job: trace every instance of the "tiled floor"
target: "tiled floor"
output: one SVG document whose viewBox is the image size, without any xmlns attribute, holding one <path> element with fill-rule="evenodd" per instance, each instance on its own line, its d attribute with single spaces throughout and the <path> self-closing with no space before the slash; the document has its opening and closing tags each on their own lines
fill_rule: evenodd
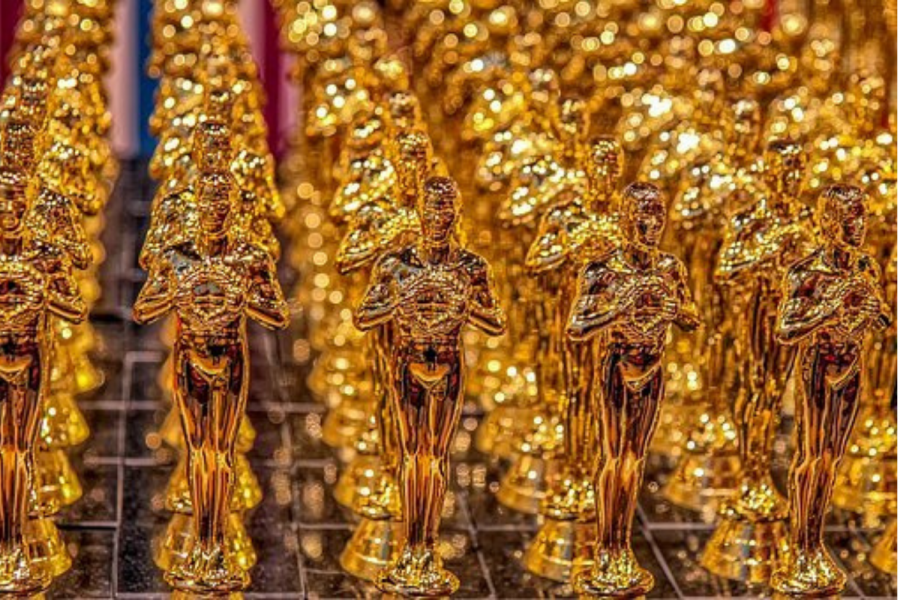
<svg viewBox="0 0 900 600">
<path fill-rule="evenodd" d="M 128 321 L 128 309 L 142 276 L 135 263 L 137 243 L 144 227 L 150 194 L 141 165 L 123 165 L 123 178 L 107 213 L 107 260 L 103 269 L 106 293 L 93 318 L 106 344 L 98 358 L 108 377 L 102 392 L 79 402 L 92 428 L 92 438 L 71 455 L 84 487 L 84 498 L 59 517 L 60 526 L 74 558 L 72 570 L 56 581 L 48 598 L 168 598 L 167 587 L 151 558 L 151 540 L 165 528 L 168 518 L 161 501 L 174 458 L 156 434 L 167 410 L 155 381 L 164 354 L 156 327 L 138 328 Z M 250 457 L 266 497 L 245 521 L 259 557 L 246 598 L 353 598 L 379 595 L 371 588 L 343 574 L 336 559 L 351 532 L 352 520 L 330 497 L 340 466 L 318 436 L 323 407 L 310 401 L 301 384 L 303 377 L 290 362 L 289 334 L 271 334 L 255 329 L 253 344 L 254 375 L 249 412 L 258 435 Z M 499 507 L 493 495 L 501 467 L 470 449 L 458 456 L 453 504 L 443 530 L 460 553 L 448 563 L 463 581 L 460 598 L 553 598 L 571 596 L 571 589 L 534 578 L 523 570 L 520 561 L 524 547 L 537 527 L 532 520 Z M 696 562 L 711 528 L 665 503 L 655 491 L 665 469 L 655 464 L 642 500 L 634 548 L 657 579 L 654 598 L 706 598 L 718 596 L 766 596 L 766 589 L 754 590 L 710 576 Z M 853 575 L 846 597 L 897 597 L 896 581 L 873 570 L 866 562 L 867 551 L 879 532 L 856 528 L 851 520 L 838 518 L 827 535 L 841 562 Z"/>
</svg>

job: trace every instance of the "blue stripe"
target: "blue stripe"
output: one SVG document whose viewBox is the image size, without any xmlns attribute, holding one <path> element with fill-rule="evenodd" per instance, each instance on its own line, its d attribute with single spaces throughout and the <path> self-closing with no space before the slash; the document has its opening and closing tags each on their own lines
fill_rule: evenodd
<svg viewBox="0 0 900 600">
<path fill-rule="evenodd" d="M 151 34 L 151 19 L 153 4 L 153 0 L 138 0 L 137 20 L 138 44 L 138 68 L 140 73 L 138 94 L 139 142 L 140 155 L 145 158 L 149 158 L 153 154 L 157 141 L 149 132 L 149 119 L 152 113 L 155 94 L 158 82 L 147 75 L 147 66 L 150 54 Z"/>
</svg>

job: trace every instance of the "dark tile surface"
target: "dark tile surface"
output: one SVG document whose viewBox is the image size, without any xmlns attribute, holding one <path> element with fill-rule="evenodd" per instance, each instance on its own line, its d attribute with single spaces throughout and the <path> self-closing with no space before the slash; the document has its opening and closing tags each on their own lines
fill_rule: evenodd
<svg viewBox="0 0 900 600">
<path fill-rule="evenodd" d="M 109 207 L 106 233 L 107 260 L 101 268 L 105 293 L 92 318 L 104 341 L 95 358 L 107 376 L 103 387 L 78 401 L 93 432 L 89 441 L 69 454 L 84 489 L 84 496 L 57 519 L 73 558 L 73 568 L 55 582 L 47 598 L 169 598 L 169 590 L 153 560 L 153 540 L 163 533 L 171 516 L 163 509 L 164 491 L 177 457 L 159 438 L 159 428 L 169 409 L 156 380 L 166 349 L 159 339 L 159 325 L 139 329 L 128 321 L 128 310 L 142 279 L 134 258 L 146 224 L 146 202 L 152 195 L 139 164 L 125 164 L 118 190 Z M 371 586 L 342 573 L 337 559 L 352 533 L 354 518 L 331 498 L 342 464 L 320 438 L 324 407 L 314 402 L 303 384 L 309 369 L 291 363 L 291 333 L 272 334 L 253 328 L 253 377 L 248 411 L 257 435 L 249 457 L 265 495 L 262 504 L 246 516 L 245 524 L 258 556 L 246 598 L 380 598 L 380 594 Z M 478 454 L 471 446 L 472 434 L 478 422 L 477 410 L 470 406 L 454 447 L 453 494 L 446 507 L 442 540 L 452 552 L 447 564 L 462 579 L 460 598 L 572 598 L 572 588 L 532 576 L 522 568 L 522 555 L 536 529 L 535 518 L 503 508 L 495 498 L 504 465 Z M 661 491 L 672 461 L 652 460 L 635 529 L 634 551 L 658 581 L 651 598 L 694 598 L 768 596 L 769 592 L 716 578 L 698 566 L 699 555 L 713 526 L 663 500 Z M 866 558 L 881 530 L 862 527 L 857 516 L 837 514 L 828 528 L 828 541 L 840 562 L 853 575 L 846 597 L 897 597 L 897 580 L 870 567 Z M 779 478 L 787 464 L 784 456 L 779 457 Z M 791 429 L 783 424 L 781 442 Z"/>
</svg>

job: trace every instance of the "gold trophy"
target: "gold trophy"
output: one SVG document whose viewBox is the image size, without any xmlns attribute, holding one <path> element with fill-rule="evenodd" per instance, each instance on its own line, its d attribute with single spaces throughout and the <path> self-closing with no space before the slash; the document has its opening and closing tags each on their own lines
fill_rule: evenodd
<svg viewBox="0 0 900 600">
<path fill-rule="evenodd" d="M 822 191 L 818 203 L 818 221 L 822 239 L 819 247 L 810 255 L 795 263 L 785 274 L 775 333 L 778 343 L 800 346 L 799 373 L 803 393 L 797 404 L 795 437 L 796 448 L 789 476 L 789 500 L 790 510 L 789 545 L 781 564 L 772 575 L 771 584 L 776 591 L 789 595 L 824 596 L 839 594 L 845 587 L 846 577 L 831 557 L 823 543 L 824 522 L 829 508 L 837 467 L 844 455 L 858 410 L 862 376 L 864 336 L 873 328 L 885 329 L 892 321 L 893 311 L 885 299 L 880 268 L 874 258 L 860 250 L 864 242 L 868 217 L 864 191 L 854 186 L 835 183 Z"/>
<path fill-rule="evenodd" d="M 666 221 L 666 208 L 660 190 L 651 183 L 633 183 L 625 189 L 622 200 L 621 225 L 624 242 L 620 247 L 588 262 L 581 272 L 566 329 L 569 338 L 578 341 L 597 339 L 599 392 L 596 402 L 600 446 L 594 465 L 594 495 L 596 499 L 597 539 L 592 562 L 573 573 L 573 583 L 578 593 L 621 597 L 642 595 L 653 588 L 653 576 L 640 566 L 631 548 L 632 523 L 643 476 L 648 446 L 656 426 L 664 388 L 663 356 L 667 332 L 672 322 L 687 331 L 699 326 L 700 319 L 692 299 L 686 269 L 677 258 L 658 249 Z"/>
<path fill-rule="evenodd" d="M 898 563 L 897 556 L 897 522 L 896 517 L 888 522 L 882 535 L 875 543 L 869 555 L 869 563 L 881 571 L 896 576 Z"/>
<path fill-rule="evenodd" d="M 865 352 L 866 359 L 863 371 L 863 389 L 859 415 L 845 457 L 840 466 L 832 500 L 835 507 L 862 514 L 865 527 L 897 512 L 897 419 L 891 396 L 896 395 L 897 373 L 897 332 L 896 324 L 884 331 L 875 331 L 869 338 Z M 874 256 L 884 268 L 886 294 L 889 302 L 896 308 L 897 296 L 897 258 L 896 254 L 897 226 L 896 201 L 897 197 L 895 166 L 891 169 L 873 173 L 866 188 L 870 217 L 865 250 Z"/>
<path fill-rule="evenodd" d="M 33 594 L 45 589 L 59 569 L 50 556 L 35 555 L 32 545 L 38 536 L 45 549 L 52 545 L 49 540 L 58 535 L 52 523 L 40 517 L 29 518 L 29 498 L 32 491 L 33 467 L 43 395 L 47 390 L 50 370 L 47 363 L 51 336 L 47 320 L 52 315 L 74 322 L 83 321 L 87 311 L 72 274 L 72 267 L 64 251 L 52 245 L 36 241 L 24 224 L 33 201 L 29 194 L 27 176 L 20 170 L 4 164 L 0 170 L 0 197 L 2 201 L 0 220 L 0 310 L 3 316 L 0 335 L 4 341 L 0 357 L 0 501 L 0 593 Z M 65 555 L 65 568 L 70 563 Z"/>
<path fill-rule="evenodd" d="M 791 348 L 777 344 L 774 338 L 777 311 L 783 274 L 792 263 L 808 254 L 812 246 L 812 224 L 807 213 L 798 202 L 805 166 L 805 153 L 800 145 L 783 141 L 772 141 L 767 147 L 764 157 L 764 177 L 767 188 L 763 197 L 733 214 L 729 221 L 718 257 L 715 280 L 726 287 L 736 315 L 738 360 L 741 364 L 741 389 L 735 401 L 733 412 L 738 434 L 741 468 L 739 489 L 720 503 L 720 522 L 707 544 L 702 557 L 702 566 L 721 576 L 756 583 L 767 582 L 785 547 L 785 502 L 774 486 L 770 470 L 775 427 L 779 415 L 780 403 L 795 356 Z"/>
<path fill-rule="evenodd" d="M 673 246 L 681 251 L 689 268 L 693 296 L 701 309 L 704 324 L 694 335 L 675 341 L 690 344 L 690 354 L 702 356 L 696 372 L 700 381 L 693 390 L 690 384 L 682 385 L 683 405 L 676 408 L 681 412 L 691 411 L 690 417 L 681 420 L 685 427 L 680 460 L 663 491 L 665 497 L 674 504 L 698 511 L 706 521 L 714 517 L 719 500 L 732 492 L 736 484 L 739 467 L 736 430 L 730 414 L 727 395 L 732 384 L 733 351 L 731 319 L 728 313 L 728 299 L 714 280 L 715 263 L 710 258 L 718 253 L 728 215 L 741 207 L 758 193 L 758 143 L 760 135 L 760 110 L 756 101 L 741 99 L 731 105 L 729 118 L 723 126 L 724 148 L 713 157 L 694 164 L 682 177 L 681 189 L 675 197 L 669 212 Z M 695 397 L 699 391 L 704 401 Z"/>
<path fill-rule="evenodd" d="M 364 456 L 349 465 L 338 489 L 347 497 L 351 491 L 351 508 L 363 519 L 341 557 L 342 566 L 350 573 L 368 579 L 375 579 L 382 569 L 396 558 L 398 550 L 397 521 L 401 518 L 400 493 L 397 482 L 399 462 L 396 407 L 391 400 L 391 369 L 389 358 L 396 333 L 389 322 L 368 332 L 367 340 L 372 372 L 374 401 L 370 409 L 374 414 L 379 455 L 378 465 L 365 466 L 368 461 Z M 432 166 L 432 150 L 430 138 L 422 131 L 412 130 L 401 133 L 392 142 L 391 155 L 396 171 L 393 189 L 383 196 L 360 206 L 350 223 L 347 233 L 341 242 L 335 262 L 341 273 L 351 273 L 371 265 L 383 256 L 396 251 L 413 241 L 421 228 L 418 212 L 424 193 L 424 185 Z"/>
<path fill-rule="evenodd" d="M 537 513 L 547 491 L 547 484 L 556 470 L 558 461 L 552 458 L 563 446 L 561 421 L 562 393 L 564 387 L 561 349 L 563 341 L 562 326 L 546 326 L 556 318 L 557 306 L 555 290 L 559 276 L 555 270 L 544 270 L 535 278 L 538 284 L 531 289 L 528 282 L 523 282 L 521 296 L 523 305 L 521 329 L 535 331 L 537 339 L 533 345 L 538 402 L 522 411 L 513 414 L 525 420 L 526 428 L 507 428 L 507 432 L 520 434 L 513 447 L 516 454 L 512 465 L 503 477 L 497 496 L 499 503 L 520 512 Z M 585 193 L 587 177 L 583 169 L 589 150 L 587 140 L 591 120 L 587 104 L 578 98 L 565 98 L 548 110 L 558 109 L 552 121 L 556 140 L 552 153 L 523 162 L 514 176 L 509 196 L 500 206 L 498 217 L 504 225 L 515 227 L 514 235 L 527 235 L 536 230 L 540 217 L 555 205 Z M 527 252 L 527 246 L 515 239 L 513 251 Z"/>
<path fill-rule="evenodd" d="M 420 206 L 421 237 L 384 256 L 376 265 L 368 288 L 355 315 L 355 325 L 364 330 L 389 325 L 395 335 L 389 359 L 391 389 L 387 391 L 398 423 L 404 545 L 399 559 L 380 575 L 376 584 L 384 591 L 413 596 L 436 596 L 452 594 L 459 585 L 457 578 L 444 568 L 436 547 L 441 514 L 449 482 L 449 449 L 461 415 L 465 374 L 461 336 L 464 326 L 471 325 L 488 335 L 502 335 L 506 318 L 498 305 L 489 267 L 483 258 L 459 246 L 454 234 L 459 214 L 459 193 L 455 183 L 447 177 L 432 177 L 426 182 Z"/>
<path fill-rule="evenodd" d="M 238 189 L 229 168 L 232 149 L 219 147 L 202 148 L 197 185 L 195 228 L 188 228 L 151 263 L 149 277 L 134 306 L 134 319 L 141 324 L 151 322 L 173 311 L 176 317 L 174 398 L 179 410 L 187 449 L 187 468 L 192 509 L 193 543 L 185 559 L 166 572 L 166 579 L 179 590 L 192 593 L 227 592 L 242 589 L 249 583 L 249 574 L 225 545 L 235 478 L 235 448 L 249 388 L 249 362 L 246 324 L 248 318 L 270 328 L 285 327 L 289 313 L 276 277 L 273 259 L 237 226 L 239 206 Z M 211 145 L 221 138 L 212 136 Z"/>
<path fill-rule="evenodd" d="M 524 562 L 529 571 L 551 579 L 568 582 L 575 560 L 589 557 L 593 534 L 590 523 L 593 519 L 595 504 L 592 476 L 593 456 L 597 443 L 593 399 L 596 389 L 595 373 L 596 343 L 559 339 L 564 388 L 562 396 L 563 444 L 559 458 L 562 464 L 559 473 L 550 481 L 547 495 L 539 509 L 544 519 L 533 542 L 526 552 Z M 588 181 L 583 196 L 572 196 L 559 203 L 545 215 L 526 259 L 526 267 L 538 274 L 554 271 L 563 275 L 555 282 L 558 311 L 549 316 L 547 327 L 557 328 L 556 335 L 561 338 L 568 307 L 564 299 L 574 295 L 578 273 L 583 264 L 609 252 L 620 243 L 617 220 L 619 207 L 618 186 L 624 167 L 624 155 L 616 139 L 604 137 L 592 141 L 584 167 Z"/>
</svg>

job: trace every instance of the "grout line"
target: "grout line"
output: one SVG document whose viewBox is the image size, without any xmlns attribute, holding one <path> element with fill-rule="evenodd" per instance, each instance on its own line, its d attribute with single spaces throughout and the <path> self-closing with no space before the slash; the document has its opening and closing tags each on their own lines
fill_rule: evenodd
<svg viewBox="0 0 900 600">
<path fill-rule="evenodd" d="M 100 530 L 105 531 L 109 530 L 114 532 L 118 530 L 119 524 L 117 521 L 88 521 L 68 522 L 62 521 L 57 523 L 58 528 L 63 531 L 96 531 Z"/>
<path fill-rule="evenodd" d="M 712 532 L 715 528 L 715 524 L 680 522 L 674 522 L 670 523 L 660 522 L 647 522 L 643 525 L 650 531 L 682 531 L 705 532 Z"/>
<path fill-rule="evenodd" d="M 648 519 L 642 505 L 639 503 L 637 509 L 641 531 L 645 538 L 648 542 L 655 557 L 668 581 L 676 593 L 678 598 L 684 598 L 684 595 L 662 552 L 653 536 L 651 531 L 646 525 Z"/>
<path fill-rule="evenodd" d="M 468 499 L 469 495 L 467 490 L 462 490 L 457 493 L 457 500 L 466 520 L 469 535 L 484 578 L 488 586 L 490 598 L 497 598 L 497 592 L 478 539 L 478 529 L 472 513 L 469 507 Z"/>
<path fill-rule="evenodd" d="M 292 436 L 292 429 L 288 419 L 284 419 L 280 425 L 280 435 L 282 443 L 282 447 L 287 449 L 291 456 L 291 467 L 287 469 L 291 493 L 291 504 L 289 514 L 291 515 L 290 530 L 295 537 L 296 549 L 296 562 L 302 598 L 307 598 L 309 586 L 299 531 L 299 522 L 301 511 L 298 491 L 295 487 L 295 483 L 300 484 L 294 481 L 295 474 L 293 456 L 294 448 Z M 280 402 L 277 408 L 283 411 L 286 403 Z"/>
<path fill-rule="evenodd" d="M 294 522 L 297 526 L 298 530 L 311 531 L 351 531 L 355 525 L 351 523 L 307 523 L 300 521 Z"/>
</svg>

